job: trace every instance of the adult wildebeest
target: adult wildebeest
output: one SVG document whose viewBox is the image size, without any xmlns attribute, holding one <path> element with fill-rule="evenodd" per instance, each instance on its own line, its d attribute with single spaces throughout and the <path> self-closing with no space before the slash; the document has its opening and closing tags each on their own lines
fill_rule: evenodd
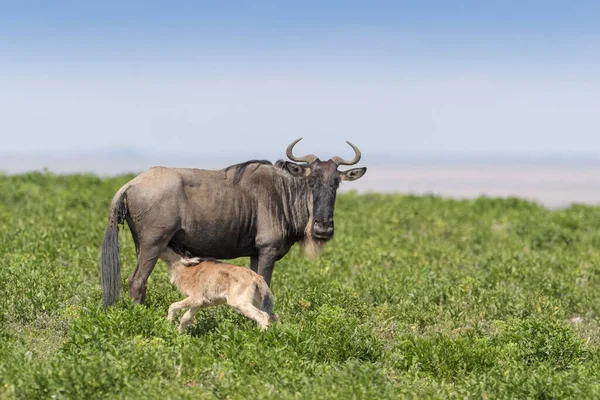
<svg viewBox="0 0 600 400">
<path fill-rule="evenodd" d="M 126 220 L 133 237 L 137 254 L 137 264 L 128 281 L 130 294 L 136 303 L 144 303 L 147 280 L 163 250 L 168 246 L 181 249 L 192 256 L 225 259 L 250 256 L 252 270 L 259 273 L 269 285 L 275 261 L 283 257 L 294 243 L 301 242 L 305 256 L 315 256 L 319 248 L 332 238 L 334 231 L 333 217 L 337 189 L 341 180 L 353 181 L 362 177 L 367 168 L 357 168 L 338 172 L 339 165 L 355 165 L 362 156 L 357 147 L 348 142 L 355 152 L 355 157 L 349 162 L 337 156 L 322 162 L 313 154 L 296 158 L 291 151 L 300 138 L 289 145 L 286 151 L 287 158 L 300 164 L 280 160 L 274 165 L 267 161 L 253 160 L 216 171 L 185 168 L 154 167 L 136 177 L 125 185 L 115 194 L 110 207 L 107 228 L 102 245 L 101 272 L 104 302 L 105 306 L 113 304 L 119 296 L 121 285 L 118 245 L 118 225 Z"/>
</svg>

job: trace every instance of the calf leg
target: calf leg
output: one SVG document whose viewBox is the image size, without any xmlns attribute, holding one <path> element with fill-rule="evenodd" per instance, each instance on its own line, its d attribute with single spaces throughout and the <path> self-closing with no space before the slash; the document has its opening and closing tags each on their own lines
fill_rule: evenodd
<svg viewBox="0 0 600 400">
<path fill-rule="evenodd" d="M 181 309 L 189 307 L 191 303 L 191 298 L 189 297 L 181 301 L 177 302 L 176 302 L 170 305 L 168 312 L 167 319 L 171 322 L 172 322 L 174 318 L 177 311 L 181 310 Z"/>
<path fill-rule="evenodd" d="M 265 312 L 259 309 L 253 305 L 248 301 L 239 301 L 235 299 L 229 300 L 228 298 L 228 304 L 238 312 L 243 315 L 257 322 L 263 331 L 268 326 L 269 322 L 269 315 Z"/>
<path fill-rule="evenodd" d="M 188 325 L 192 322 L 197 312 L 203 307 L 194 305 L 184 314 L 180 322 L 179 328 L 178 329 L 179 333 L 182 333 Z"/>
</svg>

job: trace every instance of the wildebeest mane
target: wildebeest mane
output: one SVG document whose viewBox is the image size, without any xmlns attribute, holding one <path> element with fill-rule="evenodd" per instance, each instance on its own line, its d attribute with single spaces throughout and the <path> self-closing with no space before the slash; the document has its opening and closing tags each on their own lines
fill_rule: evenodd
<svg viewBox="0 0 600 400">
<path fill-rule="evenodd" d="M 275 167 L 280 169 L 284 169 L 287 162 L 288 161 L 282 160 L 284 159 L 280 159 L 276 161 L 275 166 Z"/>
<path fill-rule="evenodd" d="M 224 173 L 234 169 L 234 184 L 239 183 L 244 173 L 248 167 L 252 165 L 256 165 L 255 170 L 261 165 L 274 165 L 270 161 L 266 160 L 250 160 L 245 162 L 232 165 L 223 169 Z"/>
</svg>

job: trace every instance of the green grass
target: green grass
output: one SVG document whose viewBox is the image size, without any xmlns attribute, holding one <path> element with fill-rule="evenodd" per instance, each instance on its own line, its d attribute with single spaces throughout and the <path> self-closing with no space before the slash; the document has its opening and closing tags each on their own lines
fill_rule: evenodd
<svg viewBox="0 0 600 400">
<path fill-rule="evenodd" d="M 169 304 L 182 298 L 169 282 L 163 262 L 159 262 L 150 280 L 146 306 L 127 304 L 102 311 L 98 256 L 113 193 L 131 176 L 102 179 L 92 175 L 56 176 L 46 172 L 0 177 L 0 399 L 97 398 L 124 399 L 211 398 L 538 398 L 600 398 L 600 207 L 579 206 L 553 212 L 520 199 L 447 200 L 436 197 L 340 194 L 336 209 L 336 237 L 315 264 L 302 259 L 296 247 L 276 265 L 273 283 L 275 309 L 283 322 L 263 331 L 225 306 L 201 312 L 191 330 L 181 336 L 165 318 Z M 120 232 L 123 287 L 135 263 L 134 244 L 126 229 Z M 240 259 L 234 261 L 245 266 L 249 261 Z"/>
</svg>

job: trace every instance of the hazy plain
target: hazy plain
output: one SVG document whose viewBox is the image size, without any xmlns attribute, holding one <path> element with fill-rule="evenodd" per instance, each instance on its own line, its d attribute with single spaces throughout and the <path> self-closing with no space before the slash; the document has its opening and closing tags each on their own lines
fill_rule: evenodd
<svg viewBox="0 0 600 400">
<path fill-rule="evenodd" d="M 488 158 L 482 157 L 472 158 L 451 158 L 397 157 L 366 154 L 360 164 L 370 168 L 364 178 L 358 181 L 342 185 L 341 191 L 376 192 L 411 194 L 433 194 L 453 198 L 474 198 L 484 195 L 490 197 L 517 197 L 531 200 L 550 208 L 562 208 L 574 203 L 595 205 L 600 203 L 600 160 L 589 158 Z M 250 159 L 263 158 L 275 161 L 283 154 L 267 154 L 225 155 L 221 154 L 190 156 L 148 154 L 141 152 L 117 151 L 103 151 L 94 153 L 45 155 L 11 154 L 0 154 L 0 172 L 14 174 L 47 169 L 57 174 L 92 173 L 102 176 L 112 176 L 125 173 L 138 173 L 156 165 L 176 167 L 189 167 L 215 169 Z"/>
</svg>

